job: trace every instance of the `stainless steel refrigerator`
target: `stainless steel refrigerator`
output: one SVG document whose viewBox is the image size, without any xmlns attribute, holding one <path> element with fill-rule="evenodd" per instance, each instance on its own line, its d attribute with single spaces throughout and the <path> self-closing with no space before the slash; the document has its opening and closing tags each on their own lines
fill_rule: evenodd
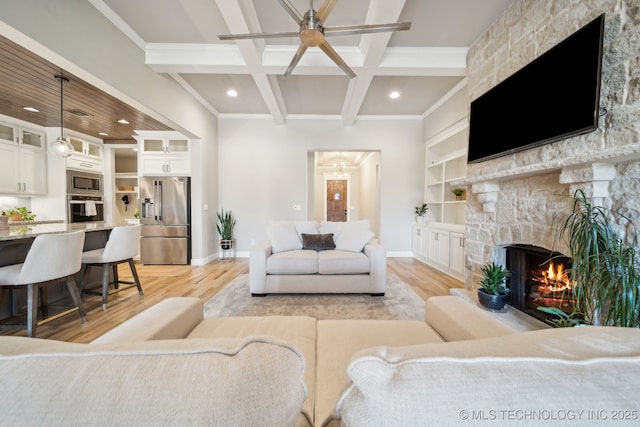
<svg viewBox="0 0 640 427">
<path fill-rule="evenodd" d="M 191 260 L 191 230 L 190 223 L 191 219 L 190 198 L 190 178 L 186 177 L 154 176 L 152 177 L 140 177 L 140 221 L 142 226 L 140 246 L 140 261 L 144 264 L 189 264 Z"/>
</svg>

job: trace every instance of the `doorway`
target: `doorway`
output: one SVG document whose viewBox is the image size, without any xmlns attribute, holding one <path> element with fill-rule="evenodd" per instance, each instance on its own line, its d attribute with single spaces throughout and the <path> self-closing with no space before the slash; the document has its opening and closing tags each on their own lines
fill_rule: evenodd
<svg viewBox="0 0 640 427">
<path fill-rule="evenodd" d="M 368 220 L 372 231 L 379 237 L 380 217 L 380 165 L 381 155 L 380 151 L 309 151 L 307 156 L 308 174 L 308 192 L 309 196 L 307 202 L 308 218 L 318 221 L 351 221 Z M 336 200 L 336 193 L 340 194 Z"/>
</svg>

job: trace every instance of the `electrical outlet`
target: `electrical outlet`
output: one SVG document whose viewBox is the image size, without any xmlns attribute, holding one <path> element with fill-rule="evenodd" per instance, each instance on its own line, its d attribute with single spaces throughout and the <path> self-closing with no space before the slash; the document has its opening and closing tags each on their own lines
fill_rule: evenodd
<svg viewBox="0 0 640 427">
<path fill-rule="evenodd" d="M 293 204 L 293 209 L 296 211 L 301 211 L 301 205 L 295 204 L 294 206 Z"/>
</svg>

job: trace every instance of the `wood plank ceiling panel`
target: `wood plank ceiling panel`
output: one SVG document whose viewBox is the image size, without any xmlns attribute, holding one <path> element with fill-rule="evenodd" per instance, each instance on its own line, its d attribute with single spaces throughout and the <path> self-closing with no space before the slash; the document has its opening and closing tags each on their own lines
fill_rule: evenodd
<svg viewBox="0 0 640 427">
<path fill-rule="evenodd" d="M 171 130 L 171 128 L 97 88 L 85 82 L 68 72 L 4 37 L 0 36 L 0 114 L 16 118 L 45 127 L 60 127 L 60 83 L 54 75 L 62 75 L 70 80 L 64 86 L 64 128 L 103 139 L 105 143 L 136 143 L 133 138 L 134 130 Z M 40 109 L 39 113 L 29 112 L 23 109 L 26 105 Z M 117 123 L 122 117 L 128 120 L 128 125 Z M 105 132 L 109 136 L 99 136 L 98 132 Z"/>
</svg>

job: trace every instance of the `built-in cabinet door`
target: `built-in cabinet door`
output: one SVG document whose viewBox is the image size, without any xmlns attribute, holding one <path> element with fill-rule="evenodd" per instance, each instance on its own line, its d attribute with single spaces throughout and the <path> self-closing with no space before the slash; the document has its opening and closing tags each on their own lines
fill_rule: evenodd
<svg viewBox="0 0 640 427">
<path fill-rule="evenodd" d="M 429 229 L 428 257 L 430 261 L 437 263 L 445 267 L 449 267 L 449 239 L 450 237 L 449 232 L 435 229 Z"/>
<path fill-rule="evenodd" d="M 46 180 L 46 154 L 41 150 L 22 149 L 20 153 L 20 179 L 23 192 L 27 194 L 39 195 L 43 195 L 47 193 Z"/>
<path fill-rule="evenodd" d="M 19 193 L 21 189 L 19 177 L 20 171 L 19 152 L 19 148 L 17 144 L 10 144 L 0 143 L 0 193 L 7 193 L 11 194 L 15 193 Z"/>
<path fill-rule="evenodd" d="M 450 262 L 449 266 L 451 270 L 459 275 L 463 275 L 465 266 L 464 260 L 465 254 L 465 237 L 462 233 L 450 232 Z"/>
<path fill-rule="evenodd" d="M 427 260 L 428 256 L 428 240 L 429 236 L 427 227 L 414 226 L 413 233 L 413 251 L 414 257 L 423 260 Z"/>
</svg>

